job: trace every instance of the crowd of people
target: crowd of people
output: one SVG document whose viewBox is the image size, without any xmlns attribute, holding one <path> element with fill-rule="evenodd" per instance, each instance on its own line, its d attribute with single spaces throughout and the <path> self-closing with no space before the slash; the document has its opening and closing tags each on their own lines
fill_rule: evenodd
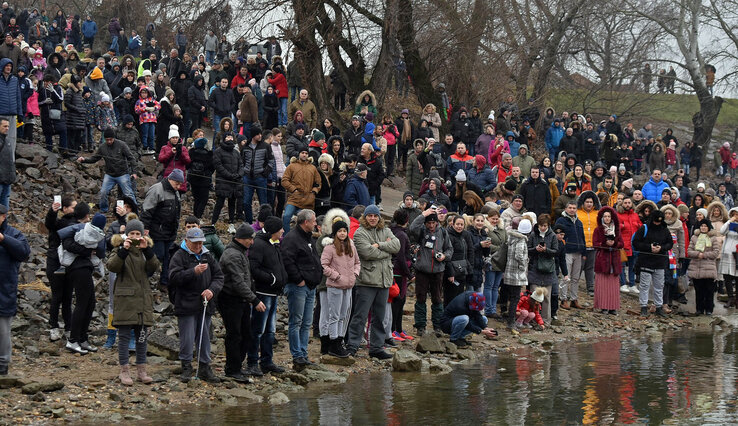
<svg viewBox="0 0 738 426">
<path fill-rule="evenodd" d="M 0 374 L 7 374 L 11 350 L 10 322 L 16 311 L 17 269 L 31 251 L 23 235 L 6 222 L 16 175 L 13 155 L 17 140 L 32 144 L 35 118 L 39 117 L 47 148 L 82 163 L 105 162 L 97 211 L 75 194 L 61 194 L 48 209 L 44 224 L 49 231 L 46 270 L 52 294 L 49 312 L 50 340 L 65 339 L 68 351 L 83 354 L 99 350 L 88 337 L 95 304 L 95 280 L 107 277 L 109 288 L 107 349 L 117 344 L 121 384 L 132 385 L 128 351 L 136 352 L 136 378 L 145 384 L 152 381 L 146 370 L 147 336 L 155 325 L 150 277 L 158 275 L 158 288 L 169 297 L 177 317 L 183 382 L 195 376 L 214 383 L 220 380 L 211 367 L 211 317 L 219 313 L 225 327 L 225 375 L 237 381 L 285 370 L 272 359 L 279 296 L 287 297 L 289 350 L 296 370 L 311 365 L 308 349 L 311 328 L 320 339 L 321 353 L 339 357 L 355 356 L 365 345 L 371 358 L 390 359 L 386 348 L 431 332 L 465 348 L 470 332 L 495 339 L 494 319 L 514 331 L 524 328 L 544 329 L 558 321 L 558 311 L 589 307 L 580 297 L 580 277 L 596 312 L 617 316 L 623 293 L 638 294 L 642 317 L 665 316 L 685 301 L 690 284 L 694 286 L 697 314 L 712 314 L 716 291 L 728 291 L 728 307 L 736 306 L 736 245 L 738 241 L 738 210 L 733 176 L 738 162 L 728 142 L 718 152 L 718 181 L 701 180 L 702 148 L 689 142 L 680 145 L 670 128 L 655 137 L 651 124 L 621 126 L 615 114 L 597 124 L 589 114 L 540 112 L 532 100 L 520 109 L 511 95 L 485 117 L 479 108 L 453 110 L 446 96 L 440 112 L 428 103 L 417 118 L 404 108 L 397 116 L 383 111 L 371 90 L 358 95 L 347 128 L 329 118 L 321 119 L 306 90 L 285 71 L 276 39 L 269 40 L 257 54 L 221 48 L 227 41 L 207 32 L 203 52 L 191 57 L 184 34 L 178 33 L 176 46 L 163 58 L 149 27 L 139 46 L 116 35 L 104 56 L 93 53 L 94 36 L 84 35 L 83 56 L 75 51 L 80 39 L 29 38 L 34 31 L 10 30 L 17 22 L 6 2 L 0 10 L 6 34 L 0 57 L 0 264 L 11 273 L 0 279 Z M 408 189 L 388 222 L 383 216 L 382 183 L 387 176 L 404 177 Z M 136 188 L 145 155 L 153 155 L 160 164 L 158 181 L 147 188 Z M 415 301 L 413 329 L 403 327 L 403 310 L 413 283 Z M 228 236 L 218 234 L 216 225 L 227 200 Z M 52 30 L 70 22 L 61 11 L 51 23 Z M 202 223 L 213 190 L 216 194 L 210 221 Z M 108 198 L 115 185 L 121 190 L 111 213 Z M 205 138 L 207 121 L 216 129 L 212 141 Z M 183 196 L 192 197 L 191 210 L 183 214 Z M 44 16 L 36 10 L 24 10 L 18 15 Z"/>
</svg>

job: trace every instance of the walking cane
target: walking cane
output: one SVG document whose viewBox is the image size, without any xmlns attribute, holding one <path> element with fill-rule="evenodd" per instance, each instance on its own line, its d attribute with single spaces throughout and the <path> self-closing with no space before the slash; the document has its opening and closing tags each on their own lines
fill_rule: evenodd
<svg viewBox="0 0 738 426">
<path fill-rule="evenodd" d="M 203 295 L 203 314 L 201 324 L 199 341 L 197 351 L 198 355 L 197 360 L 198 365 L 196 371 L 195 379 L 199 379 L 199 368 L 201 356 L 201 349 L 204 327 L 204 323 L 208 301 Z"/>
</svg>

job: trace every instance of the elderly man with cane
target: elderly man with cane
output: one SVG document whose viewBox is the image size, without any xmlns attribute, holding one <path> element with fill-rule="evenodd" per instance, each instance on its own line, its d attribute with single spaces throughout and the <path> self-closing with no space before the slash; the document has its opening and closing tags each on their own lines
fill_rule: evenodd
<svg viewBox="0 0 738 426">
<path fill-rule="evenodd" d="M 180 346 L 179 358 L 182 364 L 181 380 L 188 383 L 193 375 L 192 361 L 193 357 L 193 345 L 197 342 L 198 363 L 197 378 L 213 383 L 221 382 L 210 369 L 210 338 L 209 334 L 211 318 L 215 311 L 215 303 L 209 303 L 222 289 L 224 282 L 224 276 L 217 260 L 203 245 L 206 237 L 200 228 L 192 228 L 187 231 L 185 239 L 170 260 L 169 284 L 174 293 L 175 314 L 178 319 Z"/>
</svg>

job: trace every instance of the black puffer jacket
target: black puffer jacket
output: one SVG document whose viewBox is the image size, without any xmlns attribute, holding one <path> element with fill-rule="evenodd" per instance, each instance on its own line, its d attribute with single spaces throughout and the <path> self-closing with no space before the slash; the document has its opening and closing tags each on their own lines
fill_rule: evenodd
<svg viewBox="0 0 738 426">
<path fill-rule="evenodd" d="M 183 240 L 179 249 L 172 255 L 169 265 L 169 287 L 174 293 L 175 316 L 201 315 L 203 306 L 202 292 L 208 289 L 212 292 L 214 296 L 207 306 L 207 312 L 211 315 L 215 314 L 216 303 L 214 303 L 224 284 L 224 276 L 217 260 L 204 246 L 200 255 L 196 255 L 187 249 Z M 208 262 L 208 268 L 200 274 L 195 274 L 194 268 L 199 264 L 201 258 Z"/>
<path fill-rule="evenodd" d="M 199 75 L 194 78 L 194 84 L 190 86 L 187 92 L 187 100 L 186 105 L 189 110 L 191 114 L 197 114 L 201 113 L 201 107 L 207 107 L 207 101 L 204 90 L 204 85 L 200 85 L 204 80 L 202 76 Z M 183 101 L 179 101 L 177 102 L 186 103 Z"/>
<path fill-rule="evenodd" d="M 545 213 L 550 213 L 552 203 L 549 185 L 543 178 L 539 177 L 538 179 L 527 178 L 521 185 L 518 192 L 524 197 L 524 206 L 527 211 L 532 211 L 539 215 Z"/>
<path fill-rule="evenodd" d="M 222 142 L 218 148 L 213 152 L 213 165 L 216 172 L 216 181 L 215 188 L 216 196 L 227 198 L 233 196 L 240 196 L 242 193 L 242 187 L 240 181 L 241 157 L 238 151 L 235 150 L 235 145 L 233 141 L 228 140 Z"/>
<path fill-rule="evenodd" d="M 286 161 L 293 157 L 298 159 L 299 153 L 303 150 L 308 150 L 309 138 L 304 136 L 300 139 L 296 134 L 291 136 L 288 140 L 286 144 L 286 151 L 287 157 Z"/>
<path fill-rule="evenodd" d="M 147 191 L 145 199 L 141 208 L 142 210 L 141 219 L 153 240 L 170 241 L 175 240 L 177 233 L 181 209 L 179 192 L 173 188 L 165 177 L 159 182 L 151 186 Z"/>
<path fill-rule="evenodd" d="M 249 255 L 250 267 L 256 293 L 271 296 L 276 296 L 282 293 L 283 289 L 287 282 L 287 275 L 282 258 L 280 244 L 271 244 L 269 235 L 262 231 L 257 233 L 254 239 L 254 243 L 249 251 Z"/>
<path fill-rule="evenodd" d="M 225 249 L 220 259 L 220 265 L 224 273 L 223 297 L 233 297 L 247 302 L 253 305 L 260 303 L 253 291 L 253 282 L 251 277 L 250 264 L 247 255 L 248 249 L 236 241 L 234 239 Z"/>
<path fill-rule="evenodd" d="M 632 241 L 632 249 L 639 252 L 635 265 L 637 270 L 644 270 L 642 269 L 654 270 L 667 268 L 668 264 L 668 251 L 673 247 L 673 241 L 671 234 L 663 220 L 663 213 L 656 209 L 650 216 L 647 224 L 642 225 L 634 235 Z M 652 243 L 659 243 L 661 247 L 658 253 L 652 253 L 651 246 Z M 661 225 L 657 226 L 653 224 L 654 217 L 662 217 Z"/>
<path fill-rule="evenodd" d="M 242 164 L 241 175 L 244 176 L 248 176 L 251 178 L 262 177 L 266 178 L 271 172 L 270 162 L 273 156 L 271 146 L 262 141 L 260 141 L 252 148 L 250 143 L 247 143 L 241 147 Z"/>
<path fill-rule="evenodd" d="M 451 258 L 446 261 L 445 275 L 444 279 L 453 276 L 460 280 L 465 280 L 466 276 L 472 272 L 473 263 L 473 247 L 474 243 L 470 233 L 464 229 L 460 233 L 450 226 L 447 229 L 447 234 L 453 248 L 453 254 Z M 460 274 L 458 269 L 452 266 L 452 262 L 459 261 L 461 260 L 466 261 L 465 273 Z"/>
<path fill-rule="evenodd" d="M 47 262 L 47 266 L 53 258 L 58 266 L 58 253 L 57 249 L 61 243 L 61 241 L 57 233 L 58 230 L 74 224 L 78 222 L 73 213 L 67 214 L 59 218 L 57 212 L 50 208 L 49 207 L 44 223 L 49 233 L 48 236 Z"/>
<path fill-rule="evenodd" d="M 321 282 L 323 273 L 320 261 L 320 257 L 317 252 L 317 245 L 315 240 L 310 232 L 305 232 L 299 225 L 287 233 L 282 242 L 282 249 L 285 271 L 286 269 L 289 283 L 297 284 L 304 280 L 306 285 L 312 290 Z"/>
<path fill-rule="evenodd" d="M 213 162 L 213 152 L 203 148 L 193 148 L 189 150 L 189 154 L 191 161 L 188 167 L 188 172 L 187 177 L 191 185 L 196 186 L 209 186 L 211 182 L 211 177 L 215 170 Z"/>
<path fill-rule="evenodd" d="M 345 130 L 343 137 L 344 142 L 347 149 L 348 154 L 354 154 L 359 155 L 361 149 L 364 130 L 360 125 L 358 129 L 354 129 L 353 126 L 349 126 L 349 128 Z"/>
<path fill-rule="evenodd" d="M 85 128 L 85 123 L 86 111 L 81 90 L 71 87 L 71 83 L 70 86 L 67 90 L 64 97 L 64 104 L 66 108 L 66 125 L 68 129 L 79 130 Z"/>
</svg>

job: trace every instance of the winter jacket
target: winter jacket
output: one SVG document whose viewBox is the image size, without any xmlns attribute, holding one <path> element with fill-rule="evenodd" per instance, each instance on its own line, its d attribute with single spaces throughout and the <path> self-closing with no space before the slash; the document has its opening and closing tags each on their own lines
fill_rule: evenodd
<svg viewBox="0 0 738 426">
<path fill-rule="evenodd" d="M 286 78 L 284 74 L 278 73 L 274 73 L 273 76 L 275 78 L 267 78 L 268 81 L 274 88 L 278 98 L 289 98 L 289 90 Z"/>
<path fill-rule="evenodd" d="M 221 117 L 230 117 L 232 111 L 236 104 L 235 98 L 232 90 L 217 87 L 210 93 L 209 104 L 213 109 L 215 114 Z"/>
<path fill-rule="evenodd" d="M 70 85 L 65 94 L 64 99 L 64 104 L 66 108 L 66 125 L 68 129 L 80 130 L 86 128 L 86 110 L 82 95 L 82 91 Z"/>
<path fill-rule="evenodd" d="M 302 161 L 294 157 L 290 165 L 286 168 L 282 180 L 282 185 L 287 193 L 287 203 L 302 209 L 306 208 L 311 209 L 314 207 L 315 197 L 320 190 L 321 186 L 321 180 L 319 172 L 312 163 L 311 157 L 306 161 Z"/>
<path fill-rule="evenodd" d="M 709 231 L 707 235 L 710 238 L 711 246 L 705 248 L 704 252 L 699 252 L 695 249 L 698 238 L 702 232 L 696 228 L 691 239 L 689 247 L 687 251 L 687 256 L 691 259 L 687 271 L 687 277 L 694 279 L 716 279 L 718 274 L 717 269 L 717 260 L 720 256 L 720 243 L 717 237 L 718 233 L 715 229 Z M 700 253 L 704 254 L 702 259 L 698 257 Z"/>
<path fill-rule="evenodd" d="M 507 244 L 508 246 L 507 261 L 504 274 L 504 281 L 505 285 L 521 287 L 528 285 L 527 274 L 529 261 L 527 244 L 528 236 L 521 233 L 515 230 L 507 230 Z"/>
<path fill-rule="evenodd" d="M 302 112 L 306 126 L 310 129 L 317 127 L 318 119 L 317 110 L 313 102 L 308 99 L 303 102 L 298 98 L 288 105 L 288 117 L 293 117 L 298 110 Z"/>
<path fill-rule="evenodd" d="M 408 234 L 413 242 L 419 246 L 415 267 L 416 271 L 427 273 L 443 273 L 446 267 L 446 263 L 451 260 L 454 253 L 454 249 L 452 245 L 447 231 L 439 225 L 433 233 L 429 232 L 425 225 L 425 216 L 419 215 L 410 225 Z M 446 259 L 440 263 L 436 258 L 437 253 L 443 253 Z"/>
<path fill-rule="evenodd" d="M 185 181 L 178 191 L 182 192 L 186 192 L 187 188 L 187 177 L 186 179 L 188 165 L 191 163 L 191 159 L 189 155 L 189 150 L 181 142 L 174 145 L 168 143 L 162 147 L 159 153 L 158 161 L 164 165 L 163 176 L 168 176 L 174 169 L 178 169 L 182 170 L 185 176 Z M 176 147 L 176 153 L 172 150 Z"/>
<path fill-rule="evenodd" d="M 618 220 L 620 224 L 620 230 L 622 237 L 625 251 L 628 257 L 632 256 L 633 252 L 631 242 L 632 238 L 635 233 L 642 225 L 642 223 L 638 215 L 634 209 L 627 210 L 623 209 L 622 205 L 618 205 L 617 208 L 618 216 Z"/>
<path fill-rule="evenodd" d="M 311 233 L 303 230 L 300 226 L 297 226 L 286 234 L 281 243 L 281 250 L 284 267 L 287 273 L 288 282 L 294 284 L 298 284 L 303 280 L 308 288 L 312 289 L 316 288 L 322 279 L 323 274 L 320 257 L 317 252 L 317 244 Z"/>
<path fill-rule="evenodd" d="M 251 93 L 245 93 L 242 98 L 237 108 L 240 110 L 240 121 L 244 123 L 253 123 L 259 121 L 258 109 L 258 105 L 256 97 Z"/>
<path fill-rule="evenodd" d="M 446 267 L 444 277 L 446 278 L 453 276 L 460 280 L 466 280 L 466 276 L 472 274 L 474 249 L 474 243 L 469 232 L 464 230 L 460 233 L 455 231 L 451 225 L 446 230 L 446 234 L 450 240 L 453 252 L 452 256 L 446 259 Z M 459 263 L 454 264 L 455 261 Z"/>
<path fill-rule="evenodd" d="M 367 206 L 371 204 L 371 200 L 365 178 L 361 179 L 358 175 L 354 175 L 349 178 L 345 189 L 343 198 L 344 208 L 347 212 L 353 209 L 357 205 Z"/>
<path fill-rule="evenodd" d="M 224 140 L 215 150 L 213 154 L 213 164 L 216 174 L 215 192 L 217 197 L 229 198 L 234 196 L 240 197 L 242 193 L 242 187 L 240 183 L 242 163 L 241 156 L 235 148 L 234 142 L 230 140 Z"/>
<path fill-rule="evenodd" d="M 2 71 L 6 65 L 13 62 L 6 57 L 0 60 L 0 115 L 11 116 L 16 115 L 14 116 L 22 115 L 23 111 L 21 91 L 18 78 L 14 75 L 15 69 L 14 65 L 10 76 L 6 78 Z"/>
<path fill-rule="evenodd" d="M 555 273 L 555 266 L 556 256 L 559 250 L 558 239 L 550 226 L 542 237 L 537 224 L 533 228 L 532 232 L 528 235 L 527 247 L 529 260 L 529 271 L 535 271 L 539 274 L 549 275 Z M 537 252 L 536 247 L 540 244 L 544 245 L 546 249 L 542 252 Z"/>
<path fill-rule="evenodd" d="M 534 321 L 541 326 L 544 325 L 544 321 L 540 314 L 540 306 L 537 308 L 533 308 L 535 302 L 529 294 L 524 294 L 526 295 L 521 296 L 517 305 L 516 311 L 527 310 L 530 314 L 531 312 L 535 314 Z"/>
<path fill-rule="evenodd" d="M 252 278 L 254 283 L 255 293 L 270 296 L 276 296 L 282 293 L 282 291 L 288 280 L 288 276 L 283 263 L 280 242 L 273 244 L 270 241 L 270 236 L 262 231 L 257 233 L 254 239 L 254 243 L 249 250 L 249 258 Z"/>
<path fill-rule="evenodd" d="M 18 278 L 18 272 L 21 262 L 25 262 L 30 255 L 30 246 L 23 233 L 9 225 L 6 219 L 0 226 L 0 232 L 5 237 L 0 244 L 0 268 L 3 272 L 0 276 L 0 317 L 12 317 L 16 315 L 17 308 Z"/>
<path fill-rule="evenodd" d="M 672 249 L 677 258 L 686 258 L 686 252 L 687 246 L 685 242 L 685 233 L 682 221 L 680 219 L 680 214 L 678 210 L 674 205 L 669 204 L 663 206 L 660 210 L 665 213 L 667 210 L 671 210 L 673 215 L 671 222 L 664 219 L 664 221 L 671 234 L 676 237 L 676 241 Z"/>
<path fill-rule="evenodd" d="M 91 20 L 86 19 L 81 26 L 81 32 L 85 38 L 93 38 L 97 34 L 98 28 L 96 22 Z"/>
<path fill-rule="evenodd" d="M 482 311 L 473 310 L 469 308 L 469 299 L 473 292 L 467 291 L 458 295 L 448 303 L 443 312 L 440 319 L 440 325 L 442 330 L 446 333 L 450 333 L 453 319 L 459 316 L 465 315 L 469 317 L 469 322 L 466 328 L 474 333 L 479 334 L 486 327 L 487 321 L 482 315 Z"/>
<path fill-rule="evenodd" d="M 673 241 L 670 233 L 664 222 L 659 226 L 655 226 L 650 220 L 640 228 L 633 237 L 632 243 L 633 251 L 639 251 L 635 266 L 637 270 L 641 270 L 645 269 L 652 270 L 663 269 L 668 266 L 668 251 L 673 247 Z M 652 253 L 651 246 L 652 243 L 658 243 L 662 246 L 658 253 Z"/>
<path fill-rule="evenodd" d="M 720 235 L 724 238 L 720 252 L 720 261 L 718 265 L 718 273 L 730 275 L 734 276 L 738 275 L 737 270 L 735 254 L 738 243 L 738 224 L 732 221 L 726 221 L 720 228 L 716 228 L 718 242 L 720 242 Z"/>
<path fill-rule="evenodd" d="M 620 251 L 624 246 L 619 220 L 615 210 L 605 205 L 598 213 L 598 225 L 593 234 L 593 243 L 596 250 L 595 257 L 595 273 L 619 276 L 621 272 L 622 266 Z M 610 212 L 614 226 L 615 238 L 612 246 L 608 246 L 604 227 L 602 224 L 602 217 L 605 212 Z"/>
<path fill-rule="evenodd" d="M 552 151 L 558 151 L 562 137 L 564 136 L 564 132 L 562 128 L 556 126 L 553 122 L 550 127 L 547 131 L 545 137 L 545 142 L 547 150 Z"/>
<path fill-rule="evenodd" d="M 524 198 L 524 208 L 528 211 L 532 211 L 538 215 L 545 213 L 548 214 L 551 210 L 551 195 L 548 184 L 543 177 L 539 177 L 537 180 L 533 181 L 531 177 L 527 179 L 520 186 L 518 191 Z"/>
<path fill-rule="evenodd" d="M 173 188 L 165 177 L 159 182 L 150 186 L 146 193 L 146 196 L 141 207 L 141 220 L 145 224 L 145 228 L 149 230 L 149 234 L 154 241 L 174 241 L 178 230 L 181 206 L 179 192 Z"/>
<path fill-rule="evenodd" d="M 258 305 L 259 300 L 254 292 L 254 286 L 251 276 L 250 262 L 247 256 L 249 249 L 234 240 L 226 247 L 221 257 L 219 262 L 223 275 L 223 287 L 220 297 L 226 297 L 233 298 L 247 302 L 252 305 Z"/>
<path fill-rule="evenodd" d="M 326 285 L 329 287 L 346 290 L 352 288 L 361 271 L 361 264 L 358 253 L 354 244 L 349 238 L 348 240 L 352 253 L 352 257 L 345 253 L 341 256 L 337 256 L 333 238 L 328 238 L 320 259 L 323 270 L 323 273 L 326 278 Z"/>
<path fill-rule="evenodd" d="M 260 141 L 253 148 L 251 143 L 247 143 L 241 147 L 242 167 L 241 172 L 241 176 L 247 176 L 251 178 L 262 177 L 267 177 L 271 172 L 271 168 L 270 163 L 272 159 L 272 149 L 267 143 Z"/>
<path fill-rule="evenodd" d="M 139 124 L 148 123 L 157 123 L 157 113 L 161 108 L 161 104 L 152 97 L 146 98 L 140 98 L 136 101 L 134 109 L 135 113 L 139 116 Z M 154 108 L 150 112 L 147 108 Z"/>
<path fill-rule="evenodd" d="M 199 81 L 204 81 L 202 76 L 200 75 L 194 77 L 194 84 L 188 88 L 187 93 L 187 104 L 186 106 L 190 112 L 190 114 L 202 114 L 201 107 L 208 107 L 208 102 L 205 95 L 204 89 L 204 85 L 202 86 L 198 85 Z"/>
<path fill-rule="evenodd" d="M 497 184 L 496 177 L 492 171 L 486 164 L 480 171 L 476 167 L 472 167 L 468 172 L 468 181 L 477 186 L 481 191 L 485 193 L 490 191 L 494 189 Z"/>
<path fill-rule="evenodd" d="M 565 253 L 579 253 L 584 255 L 586 250 L 586 244 L 582 221 L 576 216 L 573 217 L 569 216 L 564 212 L 560 218 L 556 220 L 555 227 L 562 227 L 565 233 L 564 239 L 566 243 L 565 248 Z"/>
<path fill-rule="evenodd" d="M 207 313 L 212 316 L 215 312 L 216 301 L 224 284 L 224 276 L 219 263 L 207 249 L 203 247 L 200 254 L 195 254 L 187 248 L 186 242 L 182 241 L 181 245 L 170 258 L 169 267 L 169 288 L 174 294 L 174 312 L 176 316 L 201 316 L 203 308 L 203 298 L 201 294 L 207 289 L 213 293 L 213 298 L 207 306 Z M 194 269 L 202 260 L 207 262 L 208 268 L 200 274 L 196 274 Z"/>
<path fill-rule="evenodd" d="M 143 250 L 133 246 L 126 250 L 122 245 L 124 241 L 122 235 L 116 234 L 111 238 L 111 243 L 118 248 L 115 254 L 110 257 L 107 262 L 107 269 L 117 275 L 113 288 L 113 310 L 115 314 L 113 321 L 114 326 L 133 325 L 154 326 L 153 298 L 148 279 L 159 267 L 160 263 L 153 250 L 153 241 L 147 236 L 147 247 Z"/>
<path fill-rule="evenodd" d="M 536 165 L 535 160 L 531 155 L 525 154 L 527 155 L 518 155 L 513 158 L 512 163 L 513 167 L 520 167 L 522 176 L 526 177 L 526 178 L 530 177 L 530 170 Z"/>
<path fill-rule="evenodd" d="M 286 145 L 286 150 L 287 158 L 299 158 L 299 153 L 303 150 L 308 150 L 309 138 L 305 137 L 306 136 L 300 137 L 294 134 L 288 138 Z"/>
<path fill-rule="evenodd" d="M 188 150 L 191 161 L 187 167 L 188 173 L 187 177 L 190 185 L 201 187 L 209 187 L 212 181 L 212 175 L 215 170 L 213 163 L 213 152 L 204 148 L 192 148 Z"/>
<path fill-rule="evenodd" d="M 93 156 L 84 159 L 82 163 L 95 163 L 102 159 L 105 161 L 105 174 L 113 177 L 117 177 L 128 174 L 132 171 L 136 174 L 138 165 L 136 157 L 131 152 L 126 143 L 118 139 L 114 139 L 113 144 L 109 146 L 107 142 L 101 143 Z"/>
<path fill-rule="evenodd" d="M 658 203 L 661 199 L 662 194 L 663 190 L 669 188 L 669 186 L 663 179 L 656 183 L 651 177 L 642 187 L 642 192 L 645 199 Z"/>
<path fill-rule="evenodd" d="M 105 235 L 103 231 L 93 226 L 89 222 L 86 224 L 82 223 L 71 225 L 58 231 L 57 232 L 62 243 L 58 250 L 61 264 L 66 266 L 67 272 L 78 269 L 89 269 L 90 274 L 96 265 L 100 265 L 100 260 L 105 257 Z M 69 256 L 71 260 L 65 262 L 62 255 Z"/>
<path fill-rule="evenodd" d="M 393 271 L 392 256 L 400 250 L 400 241 L 386 226 L 381 216 L 376 227 L 370 227 L 363 215 L 360 221 L 360 226 L 356 231 L 353 238 L 361 264 L 360 273 L 355 285 L 359 286 L 381 288 L 390 288 L 393 283 Z M 378 244 L 378 248 L 372 247 L 374 243 Z"/>
</svg>

